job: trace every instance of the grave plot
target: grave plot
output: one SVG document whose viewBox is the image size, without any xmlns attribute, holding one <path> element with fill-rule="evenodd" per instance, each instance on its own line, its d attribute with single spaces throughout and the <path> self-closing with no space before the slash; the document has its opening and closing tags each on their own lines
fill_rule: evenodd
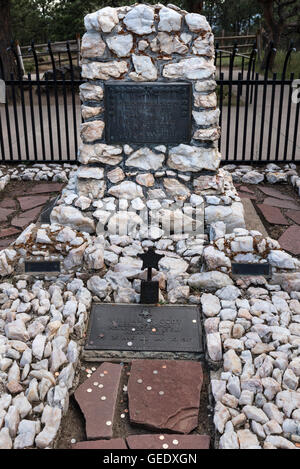
<svg viewBox="0 0 300 469">
<path fill-rule="evenodd" d="M 278 240 L 282 248 L 294 255 L 300 256 L 300 199 L 298 195 L 290 185 L 266 185 L 261 183 L 258 185 L 253 185 L 237 184 L 236 186 L 239 192 L 239 196 L 242 198 L 250 199 L 253 203 L 258 214 L 269 234 L 272 238 Z"/>
<path fill-rule="evenodd" d="M 61 432 L 56 447 L 60 449 L 124 448 L 173 449 L 208 449 L 212 444 L 214 434 L 211 416 L 208 409 L 209 405 L 208 383 L 209 378 L 206 366 L 195 361 L 157 360 L 137 360 L 131 362 L 116 364 L 105 362 L 99 366 L 100 363 L 82 362 L 78 386 L 70 401 L 69 413 L 63 418 Z M 118 377 L 121 369 L 121 374 L 119 382 Z M 97 433 L 92 433 L 94 428 Z"/>
</svg>

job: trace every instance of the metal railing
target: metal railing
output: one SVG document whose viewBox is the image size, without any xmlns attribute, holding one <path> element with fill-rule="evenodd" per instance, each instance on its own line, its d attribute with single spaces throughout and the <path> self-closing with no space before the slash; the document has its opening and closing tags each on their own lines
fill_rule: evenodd
<svg viewBox="0 0 300 469">
<path fill-rule="evenodd" d="M 257 50 L 254 44 L 250 55 L 240 54 L 236 44 L 231 51 L 220 49 L 217 44 L 215 62 L 217 69 L 216 77 L 222 134 L 218 145 L 225 162 L 283 162 L 300 161 L 299 114 L 299 100 L 292 100 L 296 76 L 292 73 L 287 77 L 287 66 L 294 49 L 292 45 L 288 50 L 281 73 L 270 73 L 270 65 L 272 57 L 276 52 L 272 47 L 269 51 L 264 74 L 260 75 L 257 71 Z M 7 99 L 5 104 L 0 104 L 0 163 L 37 162 L 76 162 L 80 138 L 79 131 L 81 120 L 81 105 L 79 97 L 79 85 L 85 81 L 81 79 L 69 42 L 65 44 L 69 64 L 61 68 L 57 66 L 52 46 L 49 41 L 47 48 L 52 67 L 51 74 L 42 72 L 35 46 L 32 42 L 30 51 L 34 60 L 34 73 L 23 75 L 16 48 L 10 47 L 17 66 L 17 74 L 10 74 L 10 79 L 5 82 Z M 0 55 L 0 79 L 4 77 L 3 65 Z"/>
</svg>

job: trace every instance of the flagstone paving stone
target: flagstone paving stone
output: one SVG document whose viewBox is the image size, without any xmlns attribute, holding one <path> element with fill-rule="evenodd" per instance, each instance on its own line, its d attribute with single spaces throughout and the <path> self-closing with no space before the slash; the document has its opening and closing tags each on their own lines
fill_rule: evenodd
<svg viewBox="0 0 300 469">
<path fill-rule="evenodd" d="M 21 232 L 17 229 L 12 227 L 7 227 L 9 228 L 0 229 L 0 238 L 4 238 L 12 236 Z"/>
<path fill-rule="evenodd" d="M 66 184 L 58 183 L 54 183 L 48 182 L 50 183 L 45 183 L 36 185 L 32 187 L 27 190 L 27 194 L 38 194 L 45 193 L 60 192 L 64 186 Z"/>
<path fill-rule="evenodd" d="M 113 434 L 113 427 L 115 411 L 117 404 L 122 369 L 122 365 L 105 362 L 82 384 L 76 390 L 74 396 L 84 415 L 86 423 L 86 434 L 88 440 L 93 439 L 112 438 Z"/>
<path fill-rule="evenodd" d="M 162 434 L 151 434 L 149 435 L 133 435 L 129 436 L 126 440 L 128 445 L 130 449 L 160 449 L 171 450 L 178 449 L 176 450 L 189 449 L 209 449 L 210 443 L 210 437 L 207 435 L 198 435 Z"/>
<path fill-rule="evenodd" d="M 8 198 L 10 199 L 4 199 L 1 201 L 0 202 L 0 207 L 3 208 L 9 208 L 16 209 L 17 207 L 17 203 L 14 199 Z"/>
<path fill-rule="evenodd" d="M 18 200 L 20 204 L 21 209 L 24 210 L 28 210 L 38 206 L 43 205 L 49 200 L 49 196 L 26 196 L 24 197 L 19 197 Z"/>
<path fill-rule="evenodd" d="M 294 226 L 289 227 L 279 239 L 278 241 L 283 249 L 295 255 L 300 255 L 300 226 L 298 226 L 294 225 Z"/>
<path fill-rule="evenodd" d="M 120 438 L 115 438 L 117 439 L 105 440 L 85 441 L 77 443 L 72 445 L 72 449 L 92 449 L 90 450 L 97 449 L 128 449 L 124 439 Z"/>
<path fill-rule="evenodd" d="M 269 198 L 271 197 L 264 199 L 264 204 L 274 206 L 274 207 L 290 209 L 296 210 L 300 210 L 300 204 L 298 205 L 293 202 L 294 201 L 275 199 L 277 198 Z"/>
<path fill-rule="evenodd" d="M 286 218 L 281 212 L 279 208 L 268 205 L 262 204 L 258 204 L 257 206 L 261 211 L 263 215 L 268 222 L 272 224 L 287 225 L 289 224 L 289 222 Z"/>
<path fill-rule="evenodd" d="M 16 227 L 24 228 L 31 223 L 36 220 L 42 209 L 42 207 L 39 207 L 32 209 L 21 213 L 12 219 L 11 224 L 12 225 Z"/>
<path fill-rule="evenodd" d="M 263 187 L 258 187 L 259 190 L 265 194 L 269 196 L 277 198 L 283 200 L 287 200 L 294 201 L 294 198 L 288 195 L 284 194 L 278 190 L 273 188 Z"/>
<path fill-rule="evenodd" d="M 296 223 L 300 225 L 300 211 L 290 210 L 285 211 L 286 215 Z"/>
<path fill-rule="evenodd" d="M 8 219 L 8 218 L 14 211 L 13 209 L 1 208 L 0 209 L 0 222 L 4 221 L 5 223 Z"/>
<path fill-rule="evenodd" d="M 250 194 L 254 194 L 254 191 L 250 190 L 247 186 L 240 186 L 237 188 L 241 191 L 246 192 Z"/>
<path fill-rule="evenodd" d="M 169 430 L 178 433 L 190 433 L 198 424 L 198 418 L 200 402 L 200 396 L 203 380 L 203 373 L 201 363 L 190 361 L 146 360 L 133 360 L 128 385 L 129 415 L 131 423 L 138 424 L 151 428 L 162 430 Z"/>
<path fill-rule="evenodd" d="M 256 200 L 256 196 L 255 195 L 251 195 L 251 194 L 247 192 L 248 193 L 244 193 L 239 191 L 238 194 L 240 198 L 245 198 L 253 200 Z"/>
</svg>

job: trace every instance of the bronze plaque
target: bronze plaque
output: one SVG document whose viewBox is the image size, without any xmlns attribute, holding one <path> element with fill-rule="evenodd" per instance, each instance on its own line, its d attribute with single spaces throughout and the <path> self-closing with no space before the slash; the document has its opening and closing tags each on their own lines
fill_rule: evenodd
<svg viewBox="0 0 300 469">
<path fill-rule="evenodd" d="M 191 139 L 192 99 L 192 87 L 190 83 L 121 83 L 110 83 L 105 85 L 105 124 L 106 142 L 113 144 L 129 143 L 136 144 L 166 144 L 189 143 Z"/>
<path fill-rule="evenodd" d="M 104 304 L 93 304 L 91 313 L 85 350 L 157 351 L 182 352 L 203 352 L 199 310 L 197 306 L 163 306 Z"/>
</svg>

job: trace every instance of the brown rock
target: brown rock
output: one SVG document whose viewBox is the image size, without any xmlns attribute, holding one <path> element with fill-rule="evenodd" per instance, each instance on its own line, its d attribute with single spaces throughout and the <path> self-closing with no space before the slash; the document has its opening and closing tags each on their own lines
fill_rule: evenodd
<svg viewBox="0 0 300 469">
<path fill-rule="evenodd" d="M 134 360 L 132 363 L 131 372 L 128 384 L 129 410 L 130 418 L 130 422 L 153 428 L 163 430 L 169 430 L 179 433 L 190 433 L 198 424 L 198 417 L 200 401 L 200 394 L 203 381 L 203 374 L 201 364 L 196 362 L 188 361 L 142 360 Z"/>
<path fill-rule="evenodd" d="M 175 449 L 179 450 L 186 449 L 209 449 L 210 443 L 210 437 L 206 435 L 174 435 L 166 434 L 156 435 L 150 434 L 152 435 L 132 435 L 127 438 L 127 443 L 130 449 Z"/>
<path fill-rule="evenodd" d="M 279 239 L 278 241 L 281 247 L 291 253 L 295 255 L 299 255 L 300 253 L 300 227 L 298 226 L 292 226 L 287 229 Z"/>
<path fill-rule="evenodd" d="M 86 423 L 86 434 L 88 440 L 93 439 L 112 438 L 113 434 L 113 426 L 115 410 L 117 403 L 122 368 L 121 364 L 103 363 L 76 391 L 74 395 L 84 415 Z"/>
<path fill-rule="evenodd" d="M 15 380 L 11 380 L 7 385 L 7 390 L 8 390 L 10 394 L 18 394 L 24 390 L 22 386 L 19 382 Z"/>
</svg>

